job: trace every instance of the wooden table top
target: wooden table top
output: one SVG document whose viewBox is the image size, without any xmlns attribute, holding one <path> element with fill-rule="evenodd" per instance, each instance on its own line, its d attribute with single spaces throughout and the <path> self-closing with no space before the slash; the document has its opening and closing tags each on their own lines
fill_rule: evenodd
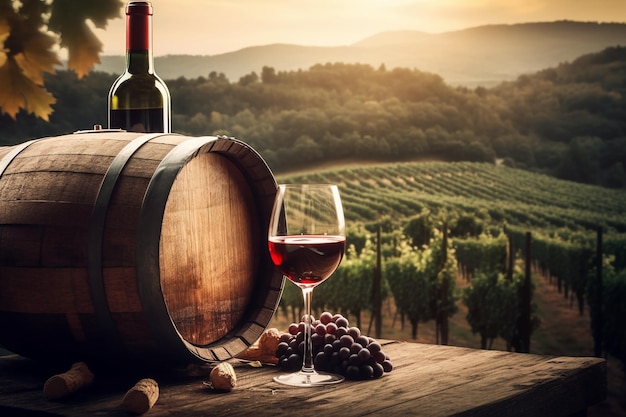
<svg viewBox="0 0 626 417">
<path fill-rule="evenodd" d="M 121 406 L 122 395 L 141 378 L 154 377 L 159 384 L 160 394 L 157 402 L 146 416 L 285 416 L 289 415 L 344 416 L 380 415 L 397 416 L 411 415 L 422 416 L 555 416 L 584 415 L 587 407 L 605 400 L 607 391 L 606 364 L 603 359 L 588 357 L 558 357 L 392 341 L 383 341 L 383 349 L 394 364 L 394 370 L 379 379 L 367 381 L 346 381 L 333 386 L 310 388 L 293 388 L 273 382 L 271 378 L 282 372 L 271 364 L 256 368 L 245 362 L 232 362 L 237 375 L 237 387 L 230 393 L 219 393 L 207 388 L 203 383 L 209 376 L 170 375 L 166 376 L 140 375 L 97 375 L 93 386 L 61 401 L 48 401 L 43 396 L 43 384 L 50 375 L 33 361 L 15 355 L 0 357 L 0 415 L 10 416 L 12 412 L 32 411 L 29 415 L 82 416 L 128 416 Z"/>
</svg>

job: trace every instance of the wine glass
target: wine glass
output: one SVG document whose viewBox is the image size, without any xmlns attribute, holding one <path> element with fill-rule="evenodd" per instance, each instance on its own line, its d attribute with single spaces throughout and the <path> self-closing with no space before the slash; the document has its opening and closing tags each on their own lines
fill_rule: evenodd
<svg viewBox="0 0 626 417">
<path fill-rule="evenodd" d="M 291 386 L 308 387 L 338 383 L 344 380 L 344 376 L 315 371 L 313 364 L 311 336 L 311 302 L 313 289 L 332 274 L 341 262 L 345 248 L 345 224 L 343 210 L 337 185 L 329 184 L 281 184 L 278 188 L 270 221 L 268 236 L 268 245 L 272 261 L 285 277 L 303 290 L 305 328 L 303 363 L 300 371 L 275 377 L 274 381 Z"/>
</svg>

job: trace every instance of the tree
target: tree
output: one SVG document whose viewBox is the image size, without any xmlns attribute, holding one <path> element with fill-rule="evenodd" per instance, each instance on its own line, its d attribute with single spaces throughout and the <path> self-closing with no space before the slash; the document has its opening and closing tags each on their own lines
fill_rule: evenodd
<svg viewBox="0 0 626 417">
<path fill-rule="evenodd" d="M 87 1 L 67 0 L 0 0 L 0 51 L 0 91 L 4 92 L 0 98 L 0 115 L 6 113 L 14 119 L 21 109 L 47 121 L 53 111 L 52 106 L 57 100 L 45 88 L 44 73 L 55 74 L 55 66 L 61 64 L 56 47 L 68 48 L 68 67 L 76 72 L 79 78 L 87 74 L 99 60 L 102 44 L 86 23 L 89 19 L 97 28 L 105 28 L 109 19 L 119 17 L 123 4 L 122 0 L 91 0 Z"/>
</svg>

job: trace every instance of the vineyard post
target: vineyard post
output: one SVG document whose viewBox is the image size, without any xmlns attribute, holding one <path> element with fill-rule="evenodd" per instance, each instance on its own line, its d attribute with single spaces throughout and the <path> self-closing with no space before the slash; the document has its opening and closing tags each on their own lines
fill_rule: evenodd
<svg viewBox="0 0 626 417">
<path fill-rule="evenodd" d="M 521 305 L 519 329 L 520 339 L 520 352 L 525 353 L 530 353 L 531 319 L 531 241 L 532 237 L 530 232 L 526 232 L 525 253 L 525 275 L 521 290 Z"/>
<path fill-rule="evenodd" d="M 506 277 L 507 281 L 512 281 L 515 261 L 515 255 L 514 250 L 513 241 L 512 237 L 507 235 L 507 264 Z"/>
<path fill-rule="evenodd" d="M 381 338 L 382 328 L 382 316 L 381 312 L 382 308 L 381 285 L 382 268 L 381 255 L 381 226 L 378 226 L 377 232 L 376 255 L 376 264 L 374 273 L 373 292 L 372 296 L 373 300 L 373 315 L 375 322 L 375 338 Z"/>
<path fill-rule="evenodd" d="M 448 293 L 449 291 L 447 278 L 444 278 L 441 283 L 441 306 L 444 307 L 439 309 L 439 316 L 438 321 L 441 337 L 441 345 L 448 345 L 449 325 L 448 320 L 449 304 Z M 447 224 L 445 221 L 443 227 L 442 252 L 442 263 L 440 271 L 443 271 L 446 267 L 447 260 L 448 240 Z"/>
<path fill-rule="evenodd" d="M 602 357 L 602 345 L 603 333 L 602 328 L 603 324 L 602 309 L 603 298 L 602 265 L 602 246 L 603 234 L 602 227 L 598 227 L 597 231 L 596 258 L 596 277 L 594 285 L 594 297 L 593 304 L 590 309 L 592 312 L 591 316 L 593 337 L 594 341 L 594 355 L 597 357 Z"/>
</svg>

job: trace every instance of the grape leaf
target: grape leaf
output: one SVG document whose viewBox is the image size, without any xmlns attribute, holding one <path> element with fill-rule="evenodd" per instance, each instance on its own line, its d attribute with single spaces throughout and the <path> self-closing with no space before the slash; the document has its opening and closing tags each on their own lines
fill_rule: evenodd
<svg viewBox="0 0 626 417">
<path fill-rule="evenodd" d="M 68 68 L 73 69 L 79 78 L 88 74 L 95 64 L 100 63 L 99 54 L 102 49 L 102 44 L 96 36 L 87 25 L 85 21 L 73 25 L 73 27 L 66 29 L 62 37 L 61 46 L 67 47 L 69 52 L 68 64 Z"/>
<path fill-rule="evenodd" d="M 44 87 L 44 73 L 55 73 L 54 66 L 60 64 L 55 46 L 67 47 L 69 52 L 68 67 L 76 72 L 79 77 L 86 75 L 99 60 L 102 44 L 86 23 L 89 19 L 96 27 L 104 28 L 108 20 L 119 16 L 124 4 L 122 0 L 20 0 L 0 0 L 0 93 L 0 113 L 6 113 L 14 119 L 19 111 L 23 109 L 47 121 L 56 100 Z M 51 32 L 57 33 L 59 37 L 53 36 Z"/>
<path fill-rule="evenodd" d="M 25 75 L 20 67 L 14 59 L 8 58 L 5 63 L 0 69 L 0 85 L 4 86 L 3 93 L 0 97 L 0 107 L 6 113 L 14 119 L 18 111 L 22 108 L 47 122 L 52 111 L 51 105 L 57 102 L 55 98 L 41 86 L 37 84 Z"/>
<path fill-rule="evenodd" d="M 5 40 L 9 37 L 10 33 L 10 27 L 6 19 L 0 19 L 0 68 L 6 63 L 7 57 L 7 51 L 5 47 L 4 49 L 4 44 Z"/>
<path fill-rule="evenodd" d="M 37 32 L 24 41 L 23 46 L 23 52 L 15 55 L 15 60 L 23 71 L 25 76 L 29 78 L 35 83 L 42 86 L 44 82 L 43 77 L 44 72 L 55 73 L 54 65 L 61 65 L 56 53 L 51 50 L 56 41 L 53 37 L 41 32 Z"/>
<path fill-rule="evenodd" d="M 71 0 L 55 0 L 52 5 L 51 16 L 48 27 L 61 35 L 61 47 L 67 47 L 69 52 L 68 67 L 76 72 L 79 78 L 87 74 L 99 60 L 99 54 L 102 49 L 102 44 L 87 25 L 85 20 L 90 19 L 97 27 L 104 28 L 108 20 L 115 17 L 119 17 L 123 3 L 119 0 L 81 1 Z"/>
</svg>

